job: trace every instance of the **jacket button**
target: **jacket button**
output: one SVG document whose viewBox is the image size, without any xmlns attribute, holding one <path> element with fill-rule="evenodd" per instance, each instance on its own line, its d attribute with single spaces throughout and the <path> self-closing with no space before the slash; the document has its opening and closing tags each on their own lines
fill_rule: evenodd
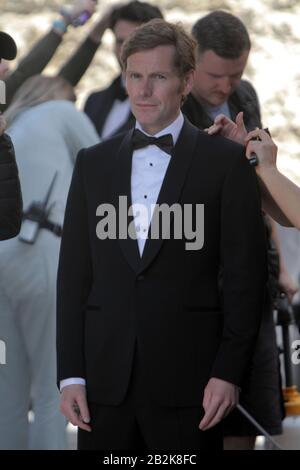
<svg viewBox="0 0 300 470">
<path fill-rule="evenodd" d="M 137 278 L 138 281 L 141 281 L 145 279 L 145 276 L 143 275 L 138 275 Z"/>
</svg>

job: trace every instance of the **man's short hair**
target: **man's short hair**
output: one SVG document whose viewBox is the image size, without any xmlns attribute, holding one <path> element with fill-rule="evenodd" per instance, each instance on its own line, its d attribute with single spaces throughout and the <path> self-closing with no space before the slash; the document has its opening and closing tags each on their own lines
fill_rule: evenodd
<svg viewBox="0 0 300 470">
<path fill-rule="evenodd" d="M 183 78 L 189 72 L 195 69 L 195 53 L 196 43 L 184 30 L 180 25 L 169 23 L 161 19 L 154 19 L 136 29 L 125 42 L 121 54 L 121 59 L 124 71 L 126 69 L 128 57 L 135 53 L 142 51 L 150 50 L 160 46 L 169 45 L 175 47 L 174 62 L 174 66 L 178 73 L 179 77 Z"/>
<path fill-rule="evenodd" d="M 114 9 L 111 15 L 110 22 L 110 28 L 113 29 L 118 21 L 122 20 L 140 24 L 145 23 L 155 18 L 163 18 L 162 13 L 159 8 L 146 2 L 141 2 L 136 0 L 121 6 Z"/>
<path fill-rule="evenodd" d="M 250 50 L 251 46 L 250 38 L 246 28 L 240 19 L 233 15 L 224 11 L 216 10 L 200 19 L 195 23 L 192 29 L 192 34 L 197 43 L 197 49 L 200 54 L 207 50 L 211 50 L 220 57 L 234 59 L 240 57 L 245 50 Z"/>
</svg>

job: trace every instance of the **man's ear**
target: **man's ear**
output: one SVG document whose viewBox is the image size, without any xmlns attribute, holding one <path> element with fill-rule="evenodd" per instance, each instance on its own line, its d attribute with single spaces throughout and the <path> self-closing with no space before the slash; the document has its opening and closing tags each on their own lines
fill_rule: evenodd
<svg viewBox="0 0 300 470">
<path fill-rule="evenodd" d="M 190 93 L 193 87 L 194 82 L 194 78 L 195 72 L 193 69 L 192 71 L 188 72 L 184 78 L 184 82 L 183 95 L 186 96 Z"/>
</svg>

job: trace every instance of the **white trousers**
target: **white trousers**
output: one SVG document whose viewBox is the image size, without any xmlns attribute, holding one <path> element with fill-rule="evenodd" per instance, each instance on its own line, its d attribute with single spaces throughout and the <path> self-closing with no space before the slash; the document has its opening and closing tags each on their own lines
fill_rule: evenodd
<svg viewBox="0 0 300 470">
<path fill-rule="evenodd" d="M 66 444 L 66 422 L 59 410 L 59 392 L 56 386 L 55 308 L 56 277 L 59 243 L 51 233 L 40 235 L 37 243 L 32 246 L 21 243 L 16 239 L 6 242 L 7 251 L 1 245 L 0 262 L 1 269 L 0 282 L 0 339 L 5 346 L 5 364 L 0 364 L 0 449 L 64 449 Z M 29 425 L 27 413 L 30 408 L 34 414 L 34 422 Z"/>
</svg>

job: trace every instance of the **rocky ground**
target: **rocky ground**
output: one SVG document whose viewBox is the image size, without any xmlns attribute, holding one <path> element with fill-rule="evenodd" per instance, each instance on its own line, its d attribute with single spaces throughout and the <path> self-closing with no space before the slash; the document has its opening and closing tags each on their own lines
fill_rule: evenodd
<svg viewBox="0 0 300 470">
<path fill-rule="evenodd" d="M 282 170 L 300 184 L 300 29 L 299 24 L 300 0 L 175 0 L 153 0 L 153 3 L 161 7 L 170 21 L 181 21 L 189 29 L 195 20 L 209 11 L 218 8 L 225 9 L 239 16 L 249 29 L 253 45 L 248 67 L 245 75 L 256 87 L 261 102 L 264 126 L 269 127 L 280 149 L 279 156 L 279 163 Z M 18 59 L 22 57 L 39 37 L 46 32 L 55 16 L 58 7 L 62 4 L 62 0 L 0 0 L 1 15 L 0 20 L 0 29 L 12 33 L 17 42 L 19 50 Z M 108 31 L 104 37 L 103 42 L 90 68 L 80 83 L 77 90 L 79 107 L 81 107 L 87 95 L 92 89 L 104 87 L 117 72 L 118 66 L 111 54 L 112 44 L 112 36 Z M 69 32 L 46 72 L 53 75 L 59 67 L 89 30 L 90 24 Z M 98 9 L 100 14 L 114 1 L 100 0 Z"/>
</svg>

